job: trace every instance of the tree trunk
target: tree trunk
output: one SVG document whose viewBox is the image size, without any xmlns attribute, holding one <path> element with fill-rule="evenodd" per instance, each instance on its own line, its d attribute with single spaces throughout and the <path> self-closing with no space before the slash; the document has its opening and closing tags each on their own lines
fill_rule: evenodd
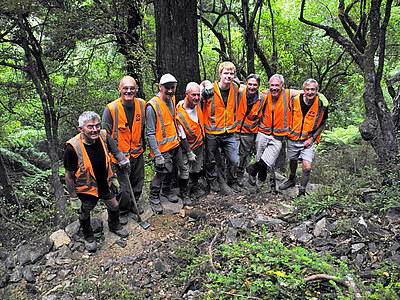
<svg viewBox="0 0 400 300">
<path fill-rule="evenodd" d="M 177 99 L 183 99 L 187 82 L 191 81 L 200 82 L 200 77 L 198 51 L 197 14 L 197 0 L 191 0 L 183 1 L 175 0 L 154 0 L 156 27 L 156 37 L 157 49 L 156 56 L 158 79 L 165 73 L 170 73 L 176 77 L 178 82 L 176 94 Z"/>
<path fill-rule="evenodd" d="M 2 153 L 0 151 L 0 183 L 3 188 L 3 190 L 4 196 L 9 204 L 20 205 L 18 197 L 15 194 L 9 177 L 7 169 L 5 165 Z"/>
</svg>

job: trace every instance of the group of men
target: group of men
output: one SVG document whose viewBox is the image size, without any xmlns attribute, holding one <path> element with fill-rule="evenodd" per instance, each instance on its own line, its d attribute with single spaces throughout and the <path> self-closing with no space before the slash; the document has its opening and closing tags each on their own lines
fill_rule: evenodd
<svg viewBox="0 0 400 300">
<path fill-rule="evenodd" d="M 176 204 L 181 199 L 184 205 L 192 205 L 191 195 L 200 196 L 205 193 L 198 181 L 204 174 L 210 188 L 214 192 L 220 191 L 218 177 L 226 173 L 226 183 L 235 191 L 241 191 L 245 170 L 249 173 L 249 183 L 254 186 L 262 187 L 269 171 L 271 192 L 277 192 L 273 168 L 282 146 L 283 138 L 287 138 L 291 172 L 288 180 L 280 188 L 285 189 L 295 185 L 297 163 L 300 158 L 303 166 L 299 192 L 303 196 L 310 176 L 311 165 L 319 138 L 327 120 L 327 105 L 318 92 L 318 84 L 313 78 L 305 81 L 302 90 L 284 89 L 284 78 L 277 73 L 270 78 L 268 91 L 260 92 L 260 77 L 256 74 L 249 74 L 244 85 L 234 81 L 236 68 L 231 62 L 222 62 L 219 67 L 219 81 L 212 82 L 205 80 L 200 84 L 193 82 L 187 84 L 185 98 L 177 103 L 175 93 L 178 82 L 172 74 L 164 74 L 159 81 L 159 93 L 148 102 L 135 97 L 139 87 L 132 76 L 123 76 L 118 88 L 120 97 L 106 106 L 100 123 L 100 116 L 93 112 L 84 112 L 79 118 L 79 134 L 67 142 L 64 161 L 67 187 L 71 198 L 71 205 L 80 211 L 79 218 L 85 240 L 86 249 L 96 252 L 96 244 L 90 224 L 90 212 L 100 198 L 105 202 L 109 216 L 108 223 L 110 231 L 122 237 L 129 235 L 122 225 L 128 221 L 123 213 L 144 213 L 139 201 L 138 206 L 131 204 L 140 198 L 144 182 L 144 153 L 147 142 L 154 165 L 155 175 L 150 184 L 149 201 L 154 212 L 158 214 L 163 213 L 161 196 Z M 173 191 L 173 182 L 179 185 L 179 197 Z M 248 165 L 255 146 L 255 163 Z"/>
</svg>

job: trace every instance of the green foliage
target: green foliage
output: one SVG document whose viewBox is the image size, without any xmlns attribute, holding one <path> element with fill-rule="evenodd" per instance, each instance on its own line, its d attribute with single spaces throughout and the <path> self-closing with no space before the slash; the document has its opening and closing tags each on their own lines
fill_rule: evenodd
<svg viewBox="0 0 400 300">
<path fill-rule="evenodd" d="M 400 268 L 397 264 L 386 262 L 382 263 L 380 268 L 376 270 L 376 280 L 370 283 L 368 287 L 370 291 L 368 299 L 399 299 L 400 295 Z"/>
<path fill-rule="evenodd" d="M 339 145 L 346 144 L 350 146 L 351 147 L 355 147 L 358 145 L 354 142 L 358 142 L 361 141 L 361 136 L 358 127 L 359 126 L 351 125 L 346 128 L 337 127 L 332 130 L 325 130 L 322 134 L 321 139 L 326 143 L 336 144 Z"/>
<path fill-rule="evenodd" d="M 4 128 L 4 130 L 9 133 L 4 139 L 0 141 L 0 145 L 7 148 L 26 147 L 33 147 L 38 142 L 45 140 L 45 134 L 44 130 L 38 130 L 31 127 L 17 128 L 11 125 Z"/>
<path fill-rule="evenodd" d="M 352 273 L 344 263 L 336 260 L 330 256 L 319 257 L 303 248 L 299 247 L 287 247 L 275 239 L 268 239 L 263 235 L 253 234 L 249 241 L 242 241 L 230 245 L 222 244 L 214 250 L 215 272 L 208 263 L 209 255 L 200 255 L 193 258 L 193 262 L 187 265 L 185 269 L 180 274 L 178 280 L 183 281 L 192 278 L 204 278 L 207 274 L 207 279 L 203 284 L 203 288 L 206 292 L 202 297 L 208 299 L 230 299 L 238 297 L 257 297 L 261 299 L 310 299 L 314 297 L 321 299 L 331 299 L 334 295 L 343 299 L 353 299 L 352 291 L 336 285 L 333 281 L 327 282 L 311 281 L 307 283 L 303 279 L 314 274 L 328 274 L 339 279 L 344 279 Z"/>
</svg>

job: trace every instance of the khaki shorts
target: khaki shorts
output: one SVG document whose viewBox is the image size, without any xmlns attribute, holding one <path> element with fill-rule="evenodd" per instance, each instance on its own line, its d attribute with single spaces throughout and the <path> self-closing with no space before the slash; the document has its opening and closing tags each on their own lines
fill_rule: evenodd
<svg viewBox="0 0 400 300">
<path fill-rule="evenodd" d="M 273 134 L 268 135 L 258 131 L 256 139 L 256 154 L 255 161 L 257 162 L 261 159 L 270 167 L 274 166 L 275 162 L 278 157 L 281 150 L 282 146 L 283 137 L 274 136 Z"/>
<path fill-rule="evenodd" d="M 287 142 L 287 157 L 291 160 L 303 159 L 311 163 L 312 162 L 315 155 L 315 143 L 313 143 L 311 147 L 307 148 L 304 148 L 304 141 L 295 141 L 288 139 Z"/>
</svg>

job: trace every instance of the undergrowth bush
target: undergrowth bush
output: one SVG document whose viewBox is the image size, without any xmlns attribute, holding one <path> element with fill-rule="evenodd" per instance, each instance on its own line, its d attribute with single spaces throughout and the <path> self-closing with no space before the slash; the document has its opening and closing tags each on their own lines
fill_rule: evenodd
<svg viewBox="0 0 400 300">
<path fill-rule="evenodd" d="M 308 276 L 316 274 L 326 274 L 342 280 L 348 280 L 346 275 L 357 281 L 352 271 L 348 269 L 347 265 L 329 255 L 320 257 L 301 247 L 287 247 L 275 239 L 267 239 L 266 234 L 260 235 L 253 233 L 251 239 L 229 245 L 223 244 L 215 247 L 214 254 L 214 271 L 209 262 L 209 255 L 205 254 L 194 256 L 192 261 L 182 270 L 177 278 L 178 282 L 186 282 L 195 278 L 200 278 L 203 292 L 202 299 L 238 299 L 250 297 L 256 297 L 262 299 L 311 299 L 315 297 L 319 299 L 332 299 L 336 298 L 347 299 L 354 299 L 354 293 L 346 287 L 340 286 L 334 281 L 304 281 Z"/>
</svg>

